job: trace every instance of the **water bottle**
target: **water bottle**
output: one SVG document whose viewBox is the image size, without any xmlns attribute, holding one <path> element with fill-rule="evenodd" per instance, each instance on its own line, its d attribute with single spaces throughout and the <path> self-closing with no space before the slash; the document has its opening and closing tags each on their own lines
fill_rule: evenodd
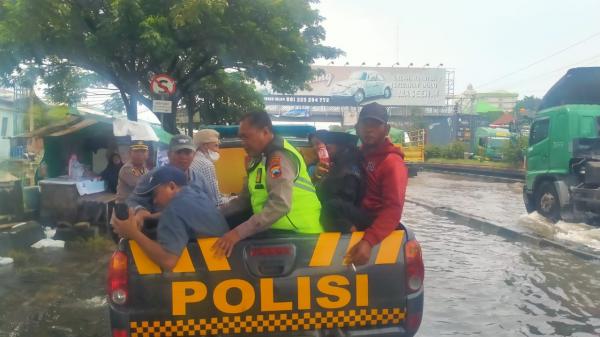
<svg viewBox="0 0 600 337">
<path fill-rule="evenodd" d="M 319 162 L 329 165 L 330 161 L 330 159 L 325 144 L 320 143 L 318 147 L 318 154 Z"/>
</svg>

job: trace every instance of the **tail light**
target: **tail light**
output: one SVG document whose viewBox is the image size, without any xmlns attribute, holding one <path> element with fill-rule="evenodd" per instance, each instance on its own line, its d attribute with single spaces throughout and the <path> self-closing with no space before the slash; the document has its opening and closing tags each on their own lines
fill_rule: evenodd
<svg viewBox="0 0 600 337">
<path fill-rule="evenodd" d="M 109 265 L 108 276 L 108 294 L 110 301 L 116 304 L 121 305 L 125 304 L 128 299 L 128 257 L 124 252 L 118 251 L 112 255 Z M 115 333 L 113 330 L 113 336 Z"/>
<path fill-rule="evenodd" d="M 406 269 L 406 282 L 407 294 L 412 294 L 422 290 L 424 279 L 424 267 L 421 248 L 418 242 L 415 239 L 407 241 L 404 249 Z M 414 333 L 418 330 L 422 320 L 423 305 L 421 293 L 421 298 L 420 302 L 412 303 L 408 303 L 405 322 L 405 326 L 408 332 Z"/>
<path fill-rule="evenodd" d="M 421 248 L 419 244 L 416 240 L 409 240 L 406 244 L 404 250 L 405 255 L 406 273 L 406 285 L 408 293 L 413 293 L 418 291 L 422 288 L 424 279 L 424 266 L 422 256 Z"/>
<path fill-rule="evenodd" d="M 410 313 L 410 312 L 407 314 L 405 326 L 407 331 L 411 332 L 415 332 L 419 329 L 422 319 L 422 315 L 419 311 L 419 313 Z"/>
<path fill-rule="evenodd" d="M 128 333 L 126 329 L 113 329 L 112 332 L 112 337 L 128 337 Z"/>
</svg>

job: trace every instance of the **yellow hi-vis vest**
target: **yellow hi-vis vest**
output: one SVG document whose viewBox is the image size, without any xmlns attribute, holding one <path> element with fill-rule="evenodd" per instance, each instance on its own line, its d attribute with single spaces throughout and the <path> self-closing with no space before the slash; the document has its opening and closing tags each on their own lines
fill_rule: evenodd
<svg viewBox="0 0 600 337">
<path fill-rule="evenodd" d="M 266 176 L 267 172 L 265 165 L 271 157 L 274 150 L 280 150 L 292 154 L 298 164 L 298 171 L 295 178 L 292 192 L 291 209 L 287 214 L 276 221 L 271 227 L 272 229 L 287 230 L 294 231 L 300 233 L 322 233 L 323 229 L 319 221 L 321 206 L 316 194 L 314 186 L 311 181 L 302 155 L 290 144 L 286 141 L 276 137 L 266 152 L 266 158 L 264 158 L 249 168 L 248 173 L 248 188 L 250 196 L 252 209 L 254 214 L 261 212 L 269 196 Z"/>
</svg>

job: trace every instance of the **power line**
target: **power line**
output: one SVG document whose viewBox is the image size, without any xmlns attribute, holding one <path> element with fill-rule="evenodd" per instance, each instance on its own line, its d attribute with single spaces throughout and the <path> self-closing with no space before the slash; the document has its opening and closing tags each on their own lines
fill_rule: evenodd
<svg viewBox="0 0 600 337">
<path fill-rule="evenodd" d="M 495 79 L 487 82 L 480 85 L 476 86 L 477 88 L 481 88 L 498 81 L 511 76 L 522 71 L 530 68 L 549 59 L 558 55 L 574 47 L 584 43 L 598 36 L 600 36 L 600 32 L 598 32 L 582 40 L 568 46 L 562 49 L 542 58 L 527 65 L 512 72 Z"/>
<path fill-rule="evenodd" d="M 570 69 L 574 66 L 589 62 L 598 58 L 600 58 L 600 54 L 597 54 L 593 56 L 565 66 L 563 66 L 554 70 L 540 74 L 537 75 L 532 77 L 527 78 L 510 83 L 508 86 L 510 86 L 521 83 L 527 81 L 536 80 L 534 79 L 542 78 L 555 73 L 558 72 Z"/>
</svg>

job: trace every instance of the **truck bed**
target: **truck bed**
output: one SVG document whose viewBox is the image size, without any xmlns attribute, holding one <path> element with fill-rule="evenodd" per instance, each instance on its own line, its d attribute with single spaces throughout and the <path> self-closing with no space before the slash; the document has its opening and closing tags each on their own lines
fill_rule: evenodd
<svg viewBox="0 0 600 337">
<path fill-rule="evenodd" d="M 127 257 L 127 302 L 120 305 L 109 299 L 112 332 L 133 337 L 164 336 L 226 336 L 255 334 L 266 335 L 309 335 L 330 330 L 345 336 L 368 334 L 372 336 L 400 335 L 413 335 L 420 323 L 423 306 L 423 294 L 422 279 L 417 291 L 407 291 L 406 258 L 406 243 L 415 238 L 405 229 L 398 229 L 373 249 L 370 264 L 358 267 L 345 264 L 344 257 L 349 248 L 361 239 L 364 233 L 356 232 L 351 234 L 325 233 L 318 235 L 275 235 L 241 241 L 236 246 L 230 258 L 215 259 L 210 248 L 217 238 L 202 238 L 188 244 L 173 272 L 164 272 L 146 256 L 135 242 L 122 240 L 117 251 Z"/>
</svg>

